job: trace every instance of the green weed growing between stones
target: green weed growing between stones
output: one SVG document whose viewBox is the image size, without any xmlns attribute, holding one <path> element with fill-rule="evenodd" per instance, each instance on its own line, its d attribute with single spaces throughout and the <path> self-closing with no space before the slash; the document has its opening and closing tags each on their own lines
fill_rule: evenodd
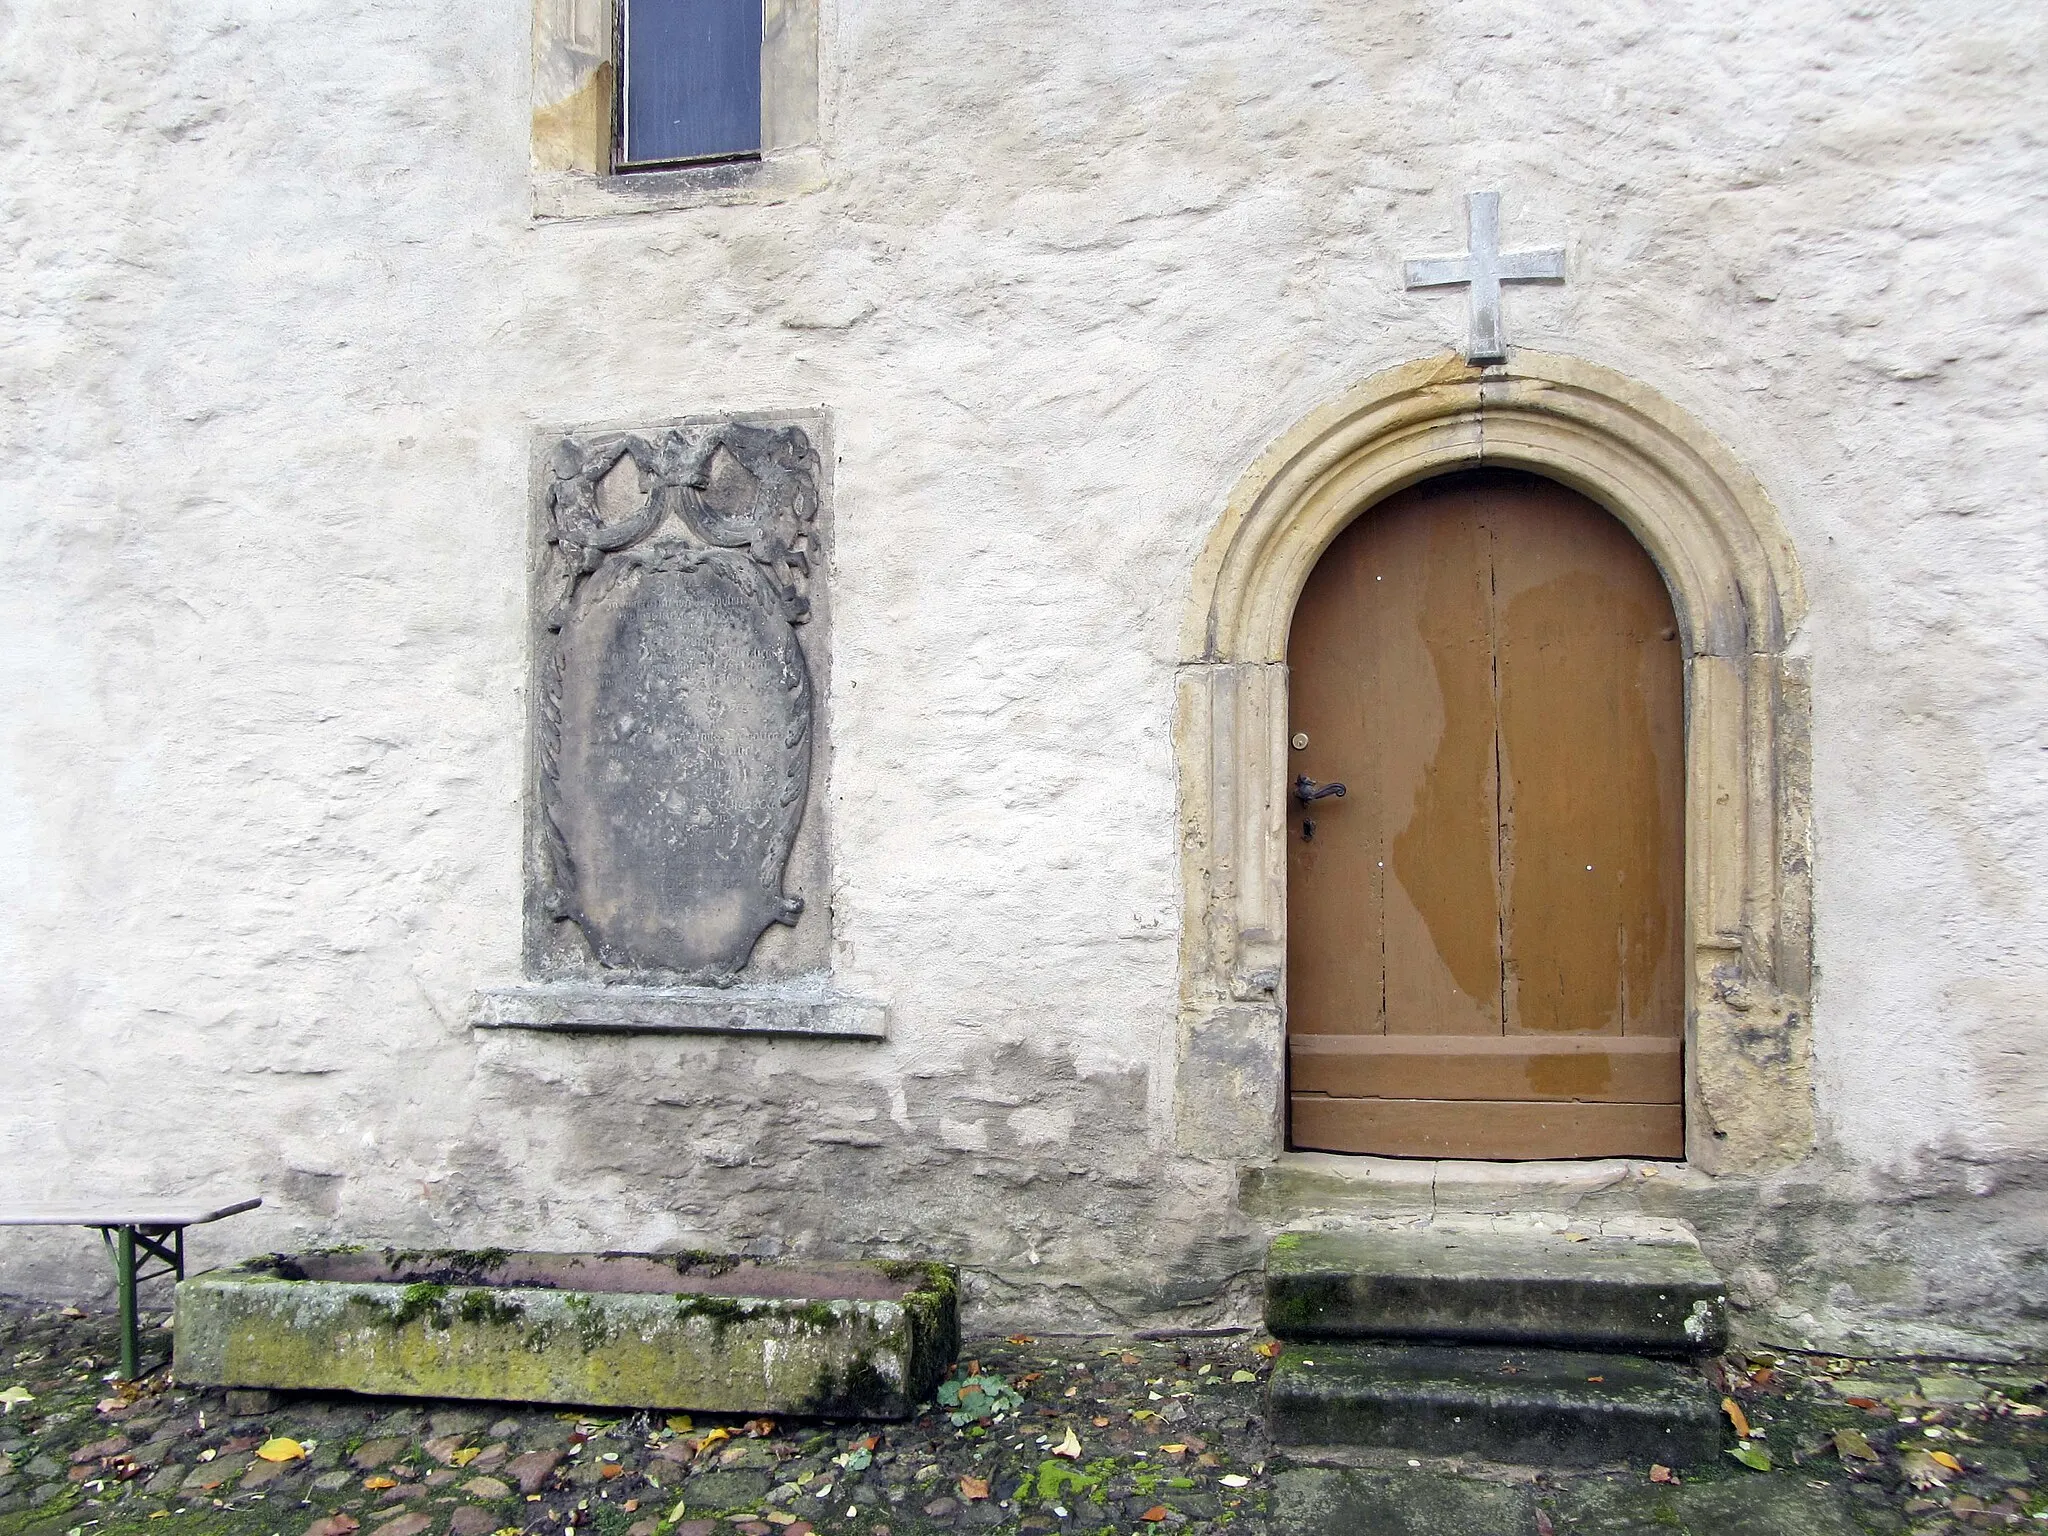
<svg viewBox="0 0 2048 1536">
<path fill-rule="evenodd" d="M 1024 1397 L 999 1374 L 984 1372 L 955 1377 L 941 1384 L 937 1391 L 937 1401 L 947 1412 L 948 1421 L 957 1427 L 997 1422 L 1021 1408 Z"/>
</svg>

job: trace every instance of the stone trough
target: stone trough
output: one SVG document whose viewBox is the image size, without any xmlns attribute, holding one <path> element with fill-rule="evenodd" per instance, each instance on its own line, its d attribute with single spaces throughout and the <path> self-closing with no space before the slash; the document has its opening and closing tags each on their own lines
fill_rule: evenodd
<svg viewBox="0 0 2048 1536">
<path fill-rule="evenodd" d="M 958 1347 L 956 1276 L 947 1266 L 920 1263 L 771 1261 L 711 1255 L 576 1254 L 343 1249 L 266 1256 L 179 1283 L 175 1308 L 175 1375 L 182 1384 L 826 1417 L 906 1418 L 943 1378 Z"/>
</svg>

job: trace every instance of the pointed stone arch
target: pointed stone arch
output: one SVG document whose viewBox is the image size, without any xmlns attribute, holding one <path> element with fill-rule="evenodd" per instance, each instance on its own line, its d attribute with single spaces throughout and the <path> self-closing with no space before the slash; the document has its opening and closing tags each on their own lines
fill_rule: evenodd
<svg viewBox="0 0 2048 1536">
<path fill-rule="evenodd" d="M 1809 686 L 1805 662 L 1787 653 L 1805 610 L 1794 550 L 1762 488 L 1699 423 L 1643 385 L 1580 359 L 1520 351 L 1506 363 L 1478 369 L 1450 354 L 1379 373 L 1286 432 L 1243 475 L 1198 560 L 1182 631 L 1176 709 L 1184 905 L 1176 1120 L 1183 1151 L 1244 1162 L 1268 1161 L 1284 1147 L 1286 648 L 1295 602 L 1320 555 L 1350 521 L 1381 498 L 1429 476 L 1482 465 L 1523 469 L 1553 478 L 1596 500 L 1632 529 L 1666 576 L 1686 650 L 1687 1158 L 1705 1172 L 1749 1172 L 1798 1160 L 1811 1147 L 1810 1030 Z"/>
</svg>

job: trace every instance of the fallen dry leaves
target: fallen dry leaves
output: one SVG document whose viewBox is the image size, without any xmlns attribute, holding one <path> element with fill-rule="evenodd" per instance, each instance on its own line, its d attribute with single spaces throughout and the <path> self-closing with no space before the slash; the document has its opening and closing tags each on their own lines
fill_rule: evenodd
<svg viewBox="0 0 2048 1536">
<path fill-rule="evenodd" d="M 1914 1487 L 1924 1490 L 1947 1485 L 1950 1475 L 1949 1468 L 1936 1457 L 1947 1453 L 1932 1454 L 1918 1449 L 1907 1449 L 1900 1456 L 1901 1469 Z"/>
<path fill-rule="evenodd" d="M 987 1479 L 964 1475 L 958 1480 L 957 1489 L 960 1497 L 967 1501 L 986 1500 L 989 1494 L 989 1483 Z"/>
<path fill-rule="evenodd" d="M 1747 1440 L 1752 1438 L 1752 1429 L 1742 1408 L 1733 1397 L 1723 1397 L 1721 1405 L 1740 1439 Z"/>
</svg>

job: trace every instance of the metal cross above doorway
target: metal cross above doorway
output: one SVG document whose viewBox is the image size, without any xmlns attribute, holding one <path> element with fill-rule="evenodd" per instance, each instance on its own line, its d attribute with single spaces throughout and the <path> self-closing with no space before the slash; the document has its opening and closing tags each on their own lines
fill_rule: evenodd
<svg viewBox="0 0 2048 1536">
<path fill-rule="evenodd" d="M 1469 331 L 1464 355 L 1470 364 L 1501 362 L 1506 358 L 1501 291 L 1503 283 L 1562 282 L 1565 276 L 1565 254 L 1561 246 L 1507 253 L 1500 250 L 1498 190 L 1468 193 L 1468 250 L 1464 255 L 1413 260 L 1404 265 L 1405 288 L 1469 286 Z"/>
</svg>

